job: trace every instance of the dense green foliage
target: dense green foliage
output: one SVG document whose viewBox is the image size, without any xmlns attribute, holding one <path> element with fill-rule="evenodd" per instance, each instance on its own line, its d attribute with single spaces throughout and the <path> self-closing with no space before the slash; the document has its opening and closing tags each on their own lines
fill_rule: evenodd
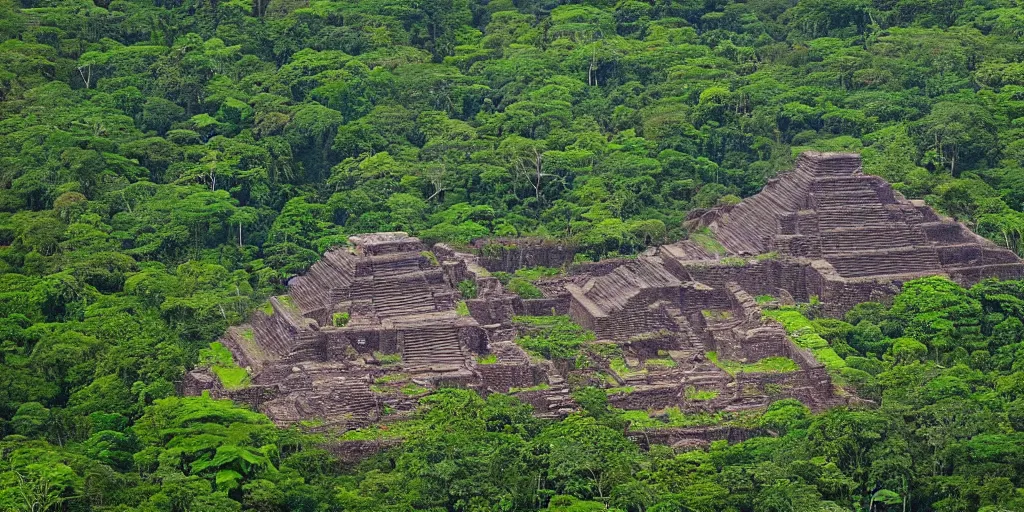
<svg viewBox="0 0 1024 512">
<path fill-rule="evenodd" d="M 755 191 L 802 148 L 861 150 L 868 170 L 969 223 L 997 242 L 1019 251 L 1023 226 L 1024 16 L 1012 1 L 921 2 L 916 0 L 674 1 L 438 0 L 294 1 L 0 0 L 0 436 L 0 510 L 182 511 L 187 510 L 591 510 L 611 506 L 627 510 L 830 510 L 859 507 L 945 511 L 1022 509 L 1022 284 L 986 284 L 967 291 L 936 279 L 913 282 L 891 307 L 864 304 L 843 322 L 815 319 L 799 341 L 835 355 L 829 367 L 881 408 L 811 416 L 795 403 L 776 404 L 762 419 L 779 436 L 673 457 L 659 449 L 643 454 L 621 437 L 622 417 L 593 398 L 587 413 L 561 422 L 539 422 L 514 400 L 450 392 L 426 399 L 425 434 L 358 469 L 341 466 L 308 437 L 276 429 L 261 415 L 203 398 L 175 399 L 173 383 L 201 359 L 233 383 L 246 379 L 211 342 L 327 248 L 358 232 L 404 229 L 428 239 L 461 243 L 486 234 L 572 237 L 590 256 L 622 254 L 681 235 L 680 221 L 690 208 L 732 202 Z M 557 358 L 577 350 L 583 334 L 553 327 L 533 336 L 534 350 Z M 522 295 L 536 295 L 529 274 L 514 285 Z"/>
</svg>

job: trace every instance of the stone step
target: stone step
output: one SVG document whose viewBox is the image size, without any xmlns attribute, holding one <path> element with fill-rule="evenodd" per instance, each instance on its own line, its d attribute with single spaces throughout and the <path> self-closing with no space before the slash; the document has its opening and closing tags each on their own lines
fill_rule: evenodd
<svg viewBox="0 0 1024 512">
<path fill-rule="evenodd" d="M 411 365 L 426 364 L 463 363 L 465 359 L 459 340 L 457 327 L 423 327 L 401 331 L 403 364 Z"/>
<path fill-rule="evenodd" d="M 933 248 L 923 247 L 908 249 L 869 251 L 830 257 L 829 261 L 840 276 L 848 278 L 900 274 L 911 274 L 924 273 L 937 270 L 941 268 L 937 255 Z"/>
<path fill-rule="evenodd" d="M 910 246 L 925 245 L 925 238 L 921 232 L 898 224 L 892 224 L 888 226 L 880 226 L 831 230 L 821 232 L 820 236 L 822 252 L 827 255 L 861 251 L 868 249 L 890 249 Z"/>
</svg>

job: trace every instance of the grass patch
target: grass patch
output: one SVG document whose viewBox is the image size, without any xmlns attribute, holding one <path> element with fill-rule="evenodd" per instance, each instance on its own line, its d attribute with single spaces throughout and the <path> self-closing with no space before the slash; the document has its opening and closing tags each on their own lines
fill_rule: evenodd
<svg viewBox="0 0 1024 512">
<path fill-rule="evenodd" d="M 513 276 L 533 282 L 543 278 L 552 277 L 562 274 L 562 270 L 557 268 L 539 266 L 535 267 L 518 269 Z"/>
<path fill-rule="evenodd" d="M 737 361 L 719 359 L 717 353 L 712 351 L 706 353 L 707 358 L 714 364 L 731 375 L 735 375 L 740 372 L 751 373 L 787 373 L 797 371 L 800 369 L 799 365 L 790 359 L 785 357 L 768 357 L 752 363 L 745 363 Z"/>
<path fill-rule="evenodd" d="M 699 390 L 692 386 L 688 386 L 685 390 L 685 399 L 693 401 L 706 401 L 715 399 L 719 394 L 719 390 Z"/>
<path fill-rule="evenodd" d="M 721 424 L 725 418 L 722 412 L 712 414 L 706 413 L 688 414 L 684 413 L 677 407 L 672 407 L 659 411 L 650 412 L 641 410 L 632 411 L 624 411 L 619 417 L 630 422 L 630 428 L 636 430 L 646 430 L 671 427 L 689 427 L 708 426 Z"/>
<path fill-rule="evenodd" d="M 391 374 L 380 377 L 374 380 L 374 383 L 379 384 L 387 384 L 406 381 L 409 377 L 408 375 L 400 373 L 394 373 L 396 374 Z"/>
<path fill-rule="evenodd" d="M 457 315 L 465 317 L 466 316 L 470 316 L 470 312 L 467 305 L 465 301 L 460 301 L 456 303 L 455 311 Z"/>
<path fill-rule="evenodd" d="M 240 335 L 245 339 L 250 342 L 254 341 L 254 331 L 252 327 L 248 327 L 240 331 Z"/>
<path fill-rule="evenodd" d="M 619 415 L 621 419 L 629 421 L 631 430 L 653 430 L 661 428 L 680 427 L 696 427 L 718 425 L 730 425 L 744 427 L 753 427 L 757 425 L 762 413 L 758 411 L 746 411 L 686 414 L 677 407 L 670 407 L 665 409 L 656 411 L 633 410 L 621 411 Z"/>
<path fill-rule="evenodd" d="M 364 428 L 347 431 L 338 439 L 345 441 L 391 439 L 412 437 L 418 435 L 424 431 L 426 427 L 425 423 L 419 420 L 404 421 L 382 424 L 372 425 Z"/>
<path fill-rule="evenodd" d="M 813 323 L 794 307 L 783 307 L 781 308 L 763 311 L 765 317 L 772 318 L 780 322 L 791 338 L 798 346 L 810 350 L 818 361 L 825 365 L 831 374 L 846 366 L 846 362 L 831 348 L 827 340 L 822 337 L 816 330 Z"/>
<path fill-rule="evenodd" d="M 258 309 L 268 316 L 272 316 L 274 312 L 272 304 L 268 301 L 263 303 Z"/>
<path fill-rule="evenodd" d="M 615 358 L 609 361 L 609 366 L 619 377 L 624 378 L 635 375 L 642 375 L 648 373 L 643 369 L 630 369 L 623 358 Z"/>
<path fill-rule="evenodd" d="M 728 252 L 724 246 L 719 242 L 716 239 L 713 233 L 706 227 L 697 231 L 691 232 L 689 239 L 710 253 L 720 255 L 725 254 Z"/>
<path fill-rule="evenodd" d="M 511 292 L 523 299 L 534 299 L 543 298 L 543 294 L 539 288 L 531 282 L 525 279 L 518 277 L 514 277 L 508 281 L 506 288 Z"/>
<path fill-rule="evenodd" d="M 645 365 L 649 367 L 653 366 L 654 367 L 668 368 L 677 367 L 677 362 L 670 358 L 653 358 L 645 360 Z"/>
<path fill-rule="evenodd" d="M 487 354 L 485 355 L 481 355 L 477 357 L 477 364 L 484 365 L 489 365 L 497 363 L 497 356 L 494 354 Z"/>
<path fill-rule="evenodd" d="M 201 350 L 199 354 L 201 364 L 210 368 L 213 373 L 218 377 L 225 389 L 231 390 L 244 388 L 249 385 L 249 376 L 247 370 L 238 366 L 235 362 L 230 351 L 222 344 L 218 342 L 214 342 L 210 344 L 209 348 Z"/>
<path fill-rule="evenodd" d="M 622 358 L 622 349 L 618 344 L 612 343 L 592 343 L 587 346 L 587 349 L 592 353 L 605 359 Z"/>
<path fill-rule="evenodd" d="M 400 363 L 402 359 L 400 354 L 386 354 L 376 351 L 373 354 L 375 359 L 383 366 L 387 366 L 394 365 Z"/>
<path fill-rule="evenodd" d="M 763 261 L 774 260 L 778 258 L 778 253 L 775 251 L 759 254 L 753 258 L 758 261 Z"/>
<path fill-rule="evenodd" d="M 585 343 L 596 340 L 594 333 L 583 328 L 564 315 L 557 316 L 522 316 L 514 317 L 513 321 L 523 330 L 529 331 L 524 335 L 516 339 L 516 343 L 532 354 L 538 355 L 548 359 L 579 359 L 582 355 L 579 350 Z"/>
<path fill-rule="evenodd" d="M 770 295 L 759 295 L 755 297 L 755 300 L 757 304 L 764 304 L 769 303 L 775 301 L 775 297 L 774 297 Z"/>
<path fill-rule="evenodd" d="M 607 388 L 605 391 L 608 396 L 623 395 L 632 394 L 635 390 L 635 388 L 631 386 L 623 386 L 617 387 Z"/>
<path fill-rule="evenodd" d="M 297 315 L 301 314 L 298 308 L 294 302 L 291 296 L 286 294 L 277 297 L 278 302 L 285 308 L 290 312 Z"/>
<path fill-rule="evenodd" d="M 440 265 L 438 260 L 435 254 L 430 251 L 421 251 L 421 255 L 426 258 L 431 265 L 436 267 Z"/>
<path fill-rule="evenodd" d="M 542 383 L 534 386 L 522 388 L 513 387 L 509 389 L 509 393 L 514 393 L 535 391 L 539 391 L 549 389 L 550 385 L 546 383 Z"/>
<path fill-rule="evenodd" d="M 745 258 L 734 256 L 730 256 L 720 259 L 721 263 L 727 266 L 738 267 L 742 267 L 747 266 L 748 262 Z"/>
<path fill-rule="evenodd" d="M 412 383 L 408 383 L 401 387 L 400 392 L 407 396 L 415 396 L 423 394 L 429 392 L 428 388 Z"/>
</svg>

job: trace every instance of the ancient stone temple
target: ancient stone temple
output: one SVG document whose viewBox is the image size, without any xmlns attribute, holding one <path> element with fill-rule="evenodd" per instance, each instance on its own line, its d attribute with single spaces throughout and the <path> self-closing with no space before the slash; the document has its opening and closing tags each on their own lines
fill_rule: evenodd
<svg viewBox="0 0 1024 512">
<path fill-rule="evenodd" d="M 540 415 L 559 416 L 576 409 L 569 390 L 582 385 L 606 387 L 611 402 L 620 408 L 652 410 L 676 407 L 685 412 L 759 408 L 778 398 L 794 396 L 815 409 L 857 399 L 833 388 L 828 369 L 810 352 L 792 341 L 782 326 L 764 315 L 761 305 L 819 300 L 824 314 L 838 316 L 857 303 L 890 298 L 907 279 L 940 274 L 967 285 L 985 277 L 1020 278 L 1024 267 L 1019 258 L 918 202 L 906 200 L 880 178 L 862 174 L 859 155 L 804 152 L 794 170 L 772 180 L 763 191 L 735 205 L 690 213 L 687 223 L 690 239 L 648 250 L 637 257 L 574 265 L 571 245 L 532 240 L 481 242 L 459 251 L 442 244 L 430 248 L 402 232 L 351 236 L 349 245 L 329 251 L 303 275 L 291 279 L 287 296 L 274 297 L 244 325 L 231 328 L 221 341 L 251 376 L 247 386 L 228 390 L 206 369 L 195 370 L 184 381 L 185 393 L 206 392 L 250 404 L 281 424 L 302 422 L 310 428 L 345 430 L 412 411 L 421 396 L 440 386 L 464 386 L 483 393 L 514 392 Z M 564 314 L 595 335 L 574 361 L 546 359 L 516 343 L 536 326 L 521 319 Z M 561 265 L 560 274 L 534 280 L 543 297 L 526 299 L 508 291 L 497 275 L 529 266 Z M 755 364 L 768 358 L 790 361 L 785 371 L 768 371 Z"/>
</svg>

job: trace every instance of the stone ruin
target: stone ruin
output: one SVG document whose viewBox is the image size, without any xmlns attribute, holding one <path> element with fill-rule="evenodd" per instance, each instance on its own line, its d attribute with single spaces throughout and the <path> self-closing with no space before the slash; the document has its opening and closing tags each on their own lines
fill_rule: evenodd
<svg viewBox="0 0 1024 512">
<path fill-rule="evenodd" d="M 942 274 L 967 286 L 985 277 L 1021 278 L 1024 266 L 1013 252 L 1001 248 L 917 201 L 908 201 L 880 178 L 863 174 L 858 154 L 802 153 L 794 170 L 771 180 L 763 191 L 735 205 L 693 212 L 686 219 L 691 239 L 647 250 L 637 257 L 573 265 L 572 246 L 528 240 L 477 244 L 461 252 L 441 243 L 430 249 L 404 233 L 377 233 L 350 237 L 350 246 L 329 251 L 303 275 L 291 279 L 287 296 L 274 297 L 244 325 L 230 328 L 221 341 L 251 376 L 248 387 L 227 390 L 206 368 L 190 372 L 183 385 L 186 394 L 208 393 L 246 403 L 283 425 L 301 422 L 309 429 L 345 430 L 404 415 L 414 409 L 420 397 L 441 386 L 467 387 L 483 393 L 514 392 L 541 416 L 560 416 L 577 409 L 569 390 L 575 385 L 605 386 L 612 404 L 625 409 L 658 410 L 676 406 L 683 412 L 735 411 L 761 407 L 778 398 L 793 397 L 816 409 L 857 400 L 832 384 L 828 371 L 811 353 L 793 343 L 781 325 L 764 317 L 759 302 L 805 302 L 817 297 L 825 315 L 839 316 L 859 302 L 887 299 L 898 292 L 904 280 Z M 597 336 L 585 349 L 588 365 L 546 360 L 523 350 L 515 340 L 527 330 L 516 316 L 567 315 Z M 510 292 L 490 273 L 557 261 L 567 272 L 535 282 L 544 297 L 526 300 Z M 786 357 L 799 368 L 788 372 L 726 371 L 720 362 L 754 363 L 768 357 Z M 741 436 L 735 432 L 677 430 L 662 437 L 677 443 Z M 476 297 L 461 297 L 459 284 L 468 281 L 475 285 Z"/>
</svg>

